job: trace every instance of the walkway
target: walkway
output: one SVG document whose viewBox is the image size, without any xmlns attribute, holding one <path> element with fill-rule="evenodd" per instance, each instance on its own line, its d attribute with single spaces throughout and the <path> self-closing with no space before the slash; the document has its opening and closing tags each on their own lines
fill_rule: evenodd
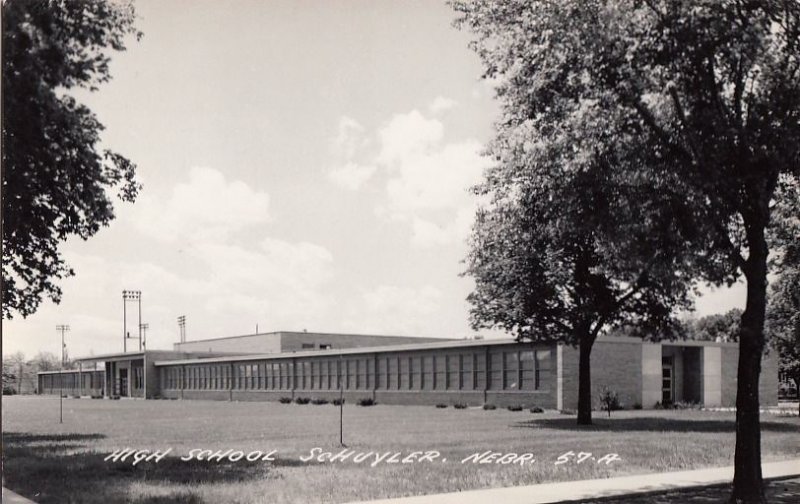
<svg viewBox="0 0 800 504">
<path fill-rule="evenodd" d="M 629 476 L 601 479 L 563 482 L 504 488 L 475 490 L 460 492 L 390 499 L 367 501 L 372 504 L 480 504 L 501 502 L 505 504 L 543 504 L 583 500 L 634 494 L 675 490 L 730 483 L 733 478 L 733 466 L 687 471 Z M 762 463 L 762 474 L 765 479 L 782 478 L 800 475 L 800 459 L 786 461 Z"/>
<path fill-rule="evenodd" d="M 35 504 L 34 502 L 13 492 L 9 490 L 2 486 L 2 497 L 1 502 L 4 504 Z"/>
</svg>

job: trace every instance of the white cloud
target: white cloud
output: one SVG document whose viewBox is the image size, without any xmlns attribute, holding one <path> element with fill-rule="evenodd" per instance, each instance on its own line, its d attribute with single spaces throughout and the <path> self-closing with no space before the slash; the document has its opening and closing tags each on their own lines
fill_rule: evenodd
<svg viewBox="0 0 800 504">
<path fill-rule="evenodd" d="M 341 166 L 333 168 L 328 172 L 328 177 L 337 185 L 343 188 L 354 191 L 359 189 L 370 179 L 377 169 L 374 165 L 361 165 L 354 162 L 348 162 Z"/>
<path fill-rule="evenodd" d="M 481 155 L 482 145 L 473 139 L 447 143 L 443 142 L 443 124 L 435 119 L 428 119 L 415 110 L 407 114 L 396 115 L 388 125 L 380 131 L 381 153 L 378 157 L 390 177 L 386 183 L 387 200 L 384 205 L 380 206 L 377 213 L 394 221 L 405 222 L 411 224 L 412 246 L 427 247 L 462 242 L 468 234 L 476 206 L 476 199 L 468 190 L 480 181 L 488 160 Z"/>
<path fill-rule="evenodd" d="M 227 181 L 222 173 L 214 169 L 202 167 L 195 167 L 190 170 L 188 182 L 177 184 L 168 198 L 163 202 L 153 196 L 143 195 L 133 208 L 131 216 L 137 228 L 145 234 L 164 241 L 174 241 L 182 239 L 203 240 L 224 239 L 240 230 L 269 220 L 269 196 L 266 192 L 254 190 L 241 180 Z"/>
<path fill-rule="evenodd" d="M 442 96 L 438 96 L 430 103 L 429 107 L 429 111 L 433 114 L 438 114 L 454 108 L 458 104 L 455 100 Z"/>
<path fill-rule="evenodd" d="M 361 149 L 367 145 L 368 141 L 365 136 L 365 131 L 362 125 L 354 119 L 347 116 L 342 116 L 339 121 L 337 134 L 332 143 L 332 149 L 335 155 L 344 159 L 352 159 L 357 153 Z"/>
<path fill-rule="evenodd" d="M 443 294 L 437 287 L 425 285 L 418 288 L 389 285 L 380 285 L 372 289 L 363 291 L 360 297 L 351 302 L 344 325 L 344 330 L 360 332 L 379 332 L 385 334 L 410 335 L 415 336 L 431 334 L 430 318 L 442 310 Z"/>
<path fill-rule="evenodd" d="M 443 124 L 435 119 L 426 119 L 417 109 L 405 114 L 397 114 L 378 132 L 381 148 L 377 158 L 378 162 L 388 165 L 423 155 L 433 146 L 442 140 L 444 129 Z"/>
</svg>

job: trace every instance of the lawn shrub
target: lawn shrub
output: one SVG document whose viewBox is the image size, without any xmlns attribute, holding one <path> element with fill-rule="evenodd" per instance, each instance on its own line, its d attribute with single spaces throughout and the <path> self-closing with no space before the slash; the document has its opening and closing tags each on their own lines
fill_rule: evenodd
<svg viewBox="0 0 800 504">
<path fill-rule="evenodd" d="M 455 403 L 454 406 L 455 409 L 466 409 L 468 406 L 466 404 L 462 403 Z"/>
<path fill-rule="evenodd" d="M 576 415 L 576 410 L 570 409 L 563 409 L 559 411 L 561 412 L 559 413 L 566 415 Z"/>
<path fill-rule="evenodd" d="M 333 405 L 338 406 L 339 406 L 345 403 L 345 399 L 343 398 L 335 398 L 332 402 Z"/>
<path fill-rule="evenodd" d="M 317 405 L 322 405 L 327 404 L 330 402 L 326 399 L 322 398 L 313 398 L 311 401 L 312 404 Z"/>
<path fill-rule="evenodd" d="M 288 404 L 293 402 L 292 398 L 290 397 L 280 397 L 279 400 L 280 403 L 284 404 Z"/>
<path fill-rule="evenodd" d="M 635 410 L 642 410 L 642 404 L 637 402 L 638 403 L 634 403 L 632 407 Z"/>
<path fill-rule="evenodd" d="M 75 399 L 79 399 L 82 397 L 79 395 L 72 395 L 71 398 Z"/>
<path fill-rule="evenodd" d="M 600 395 L 600 401 L 603 410 L 607 411 L 609 418 L 611 415 L 611 411 L 621 409 L 621 407 L 618 396 L 617 392 L 613 390 L 603 386 L 603 389 Z"/>
<path fill-rule="evenodd" d="M 522 405 L 510 405 L 506 408 L 510 411 L 519 412 L 517 411 L 522 411 L 523 409 Z"/>
<path fill-rule="evenodd" d="M 372 406 L 376 404 L 376 402 L 371 398 L 362 398 L 357 401 L 358 406 Z"/>
<path fill-rule="evenodd" d="M 544 409 L 538 406 L 535 406 L 530 409 L 531 414 L 532 413 L 544 413 Z"/>
<path fill-rule="evenodd" d="M 437 405 L 436 403 L 436 408 L 438 408 L 443 409 L 448 407 L 448 405 L 444 403 L 438 403 Z"/>
<path fill-rule="evenodd" d="M 99 395 L 93 394 L 95 395 L 91 395 L 91 399 L 103 399 L 103 395 Z"/>
<path fill-rule="evenodd" d="M 306 397 L 298 397 L 296 398 L 295 399 L 295 403 L 301 405 L 305 405 L 309 403 L 310 402 L 310 398 Z"/>
<path fill-rule="evenodd" d="M 483 405 L 483 409 L 486 410 L 495 410 L 496 408 L 495 404 L 487 403 Z"/>
</svg>

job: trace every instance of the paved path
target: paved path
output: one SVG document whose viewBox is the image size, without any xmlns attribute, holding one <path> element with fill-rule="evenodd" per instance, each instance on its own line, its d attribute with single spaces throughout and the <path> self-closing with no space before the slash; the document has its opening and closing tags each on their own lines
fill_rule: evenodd
<svg viewBox="0 0 800 504">
<path fill-rule="evenodd" d="M 9 490 L 2 486 L 2 504 L 35 504 L 34 502 L 13 492 Z"/>
<path fill-rule="evenodd" d="M 515 504 L 543 504 L 583 500 L 651 492 L 659 492 L 729 483 L 733 480 L 734 467 L 727 467 L 599 479 L 540 484 L 536 485 L 479 490 L 391 499 L 368 501 L 373 504 L 479 504 L 492 503 Z M 782 478 L 800 475 L 800 459 L 786 461 L 762 463 L 762 473 L 764 478 Z"/>
</svg>

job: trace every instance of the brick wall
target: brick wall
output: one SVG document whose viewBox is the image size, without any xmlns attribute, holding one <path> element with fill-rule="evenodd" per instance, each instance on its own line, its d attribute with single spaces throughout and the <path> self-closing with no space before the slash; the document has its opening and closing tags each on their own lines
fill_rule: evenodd
<svg viewBox="0 0 800 504">
<path fill-rule="evenodd" d="M 620 401 L 624 407 L 629 408 L 634 404 L 641 402 L 642 377 L 642 341 L 623 342 L 598 340 L 594 345 L 591 356 L 592 408 L 600 408 L 599 397 L 604 386 L 617 392 Z M 577 348 L 567 346 L 563 347 L 563 408 L 575 410 L 578 404 L 578 391 L 579 353 Z"/>
<path fill-rule="evenodd" d="M 778 402 L 777 392 L 778 388 L 778 355 L 773 349 L 763 357 L 761 373 L 759 381 L 759 398 L 761 406 L 777 406 Z M 738 358 L 738 347 L 722 347 L 722 407 L 734 407 L 736 403 Z"/>
</svg>

